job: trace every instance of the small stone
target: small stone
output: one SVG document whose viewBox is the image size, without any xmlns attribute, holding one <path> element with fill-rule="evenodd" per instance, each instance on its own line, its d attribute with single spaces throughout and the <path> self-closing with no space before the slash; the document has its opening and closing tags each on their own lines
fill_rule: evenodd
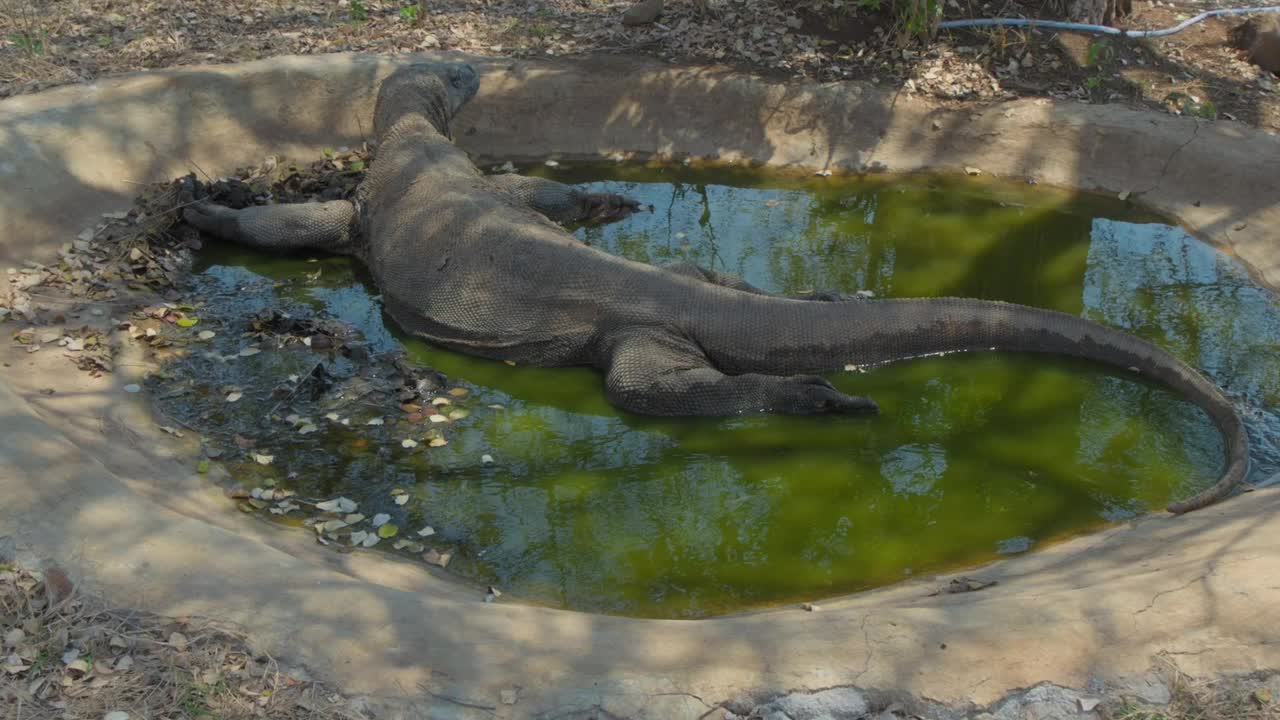
<svg viewBox="0 0 1280 720">
<path fill-rule="evenodd" d="M 141 388 L 138 384 L 127 384 L 122 388 L 125 392 L 130 393 L 136 393 L 140 392 Z"/>
<path fill-rule="evenodd" d="M 514 688 L 510 688 L 508 689 L 504 689 L 500 691 L 500 700 L 505 705 L 515 705 L 518 699 L 518 689 Z"/>
<path fill-rule="evenodd" d="M 821 609 L 818 605 L 810 603 L 803 603 L 801 606 L 802 609 L 808 612 L 815 612 Z"/>
<path fill-rule="evenodd" d="M 1089 713 L 1099 706 L 1101 700 L 1097 698 L 1087 697 L 1081 697 L 1077 699 L 1079 708 L 1082 713 Z"/>
<path fill-rule="evenodd" d="M 442 568 L 446 568 L 451 558 L 451 553 L 441 553 L 434 549 L 432 549 L 423 554 L 423 560 L 428 563 Z"/>
<path fill-rule="evenodd" d="M 981 169 L 975 167 L 968 166 L 964 167 L 964 171 L 967 175 L 972 176 L 977 176 L 982 174 Z"/>
<path fill-rule="evenodd" d="M 481 462 L 485 465 L 489 465 L 494 464 L 494 459 L 491 455 L 487 454 L 483 454 L 481 457 Z"/>
</svg>

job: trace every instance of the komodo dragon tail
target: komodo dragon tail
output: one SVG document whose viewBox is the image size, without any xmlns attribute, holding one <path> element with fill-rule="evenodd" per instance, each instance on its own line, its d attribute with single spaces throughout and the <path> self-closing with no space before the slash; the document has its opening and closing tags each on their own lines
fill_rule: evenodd
<svg viewBox="0 0 1280 720">
<path fill-rule="evenodd" d="M 1093 360 L 1155 379 L 1190 398 L 1209 415 L 1226 440 L 1226 469 L 1217 483 L 1195 496 L 1168 506 L 1170 512 L 1181 513 L 1204 507 L 1226 496 L 1246 475 L 1249 465 L 1248 435 L 1234 406 L 1212 382 L 1164 349 L 1132 335 L 1077 316 L 1004 302 L 951 298 L 853 301 L 826 303 L 751 297 L 715 329 L 700 327 L 699 341 L 713 363 L 724 371 L 786 374 L 836 371 L 850 366 L 869 367 L 927 355 L 968 351 L 1008 351 L 1062 354 Z"/>
</svg>

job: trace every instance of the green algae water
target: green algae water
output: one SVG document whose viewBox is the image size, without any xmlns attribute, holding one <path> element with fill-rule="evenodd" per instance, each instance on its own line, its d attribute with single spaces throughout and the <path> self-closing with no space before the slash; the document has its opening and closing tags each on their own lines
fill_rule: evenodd
<svg viewBox="0 0 1280 720">
<path fill-rule="evenodd" d="M 872 396 L 883 409 L 879 417 L 739 417 L 724 419 L 654 419 L 619 413 L 605 402 L 601 377 L 593 370 L 514 367 L 453 354 L 406 337 L 385 318 L 362 269 L 343 258 L 274 258 L 226 245 L 205 250 L 201 277 L 212 305 L 284 306 L 353 323 L 375 351 L 405 348 L 413 360 L 443 372 L 466 396 L 451 396 L 455 419 L 431 427 L 448 445 L 407 449 L 363 424 L 365 416 L 387 416 L 386 426 L 425 435 L 383 409 L 361 407 L 357 393 L 331 399 L 331 406 L 355 421 L 301 437 L 285 424 L 261 446 L 276 456 L 271 467 L 229 464 L 250 485 L 264 477 L 312 496 L 355 498 L 366 515 L 385 511 L 400 528 L 434 527 L 433 543 L 454 551 L 450 571 L 524 602 L 637 616 L 698 617 L 831 596 L 1019 552 L 1151 511 L 1213 483 L 1221 469 L 1222 438 L 1200 409 L 1164 388 L 1090 364 L 1042 356 L 975 354 L 922 359 L 831 379 L 845 392 Z M 687 261 L 738 275 L 771 292 L 830 290 L 883 297 L 966 296 L 1019 302 L 1086 316 L 1149 338 L 1205 371 L 1239 403 L 1253 438 L 1255 480 L 1277 470 L 1280 313 L 1275 300 L 1237 262 L 1151 215 L 1119 201 L 1023 186 L 930 177 L 851 179 L 785 177 L 738 171 L 612 166 L 534 170 L 589 190 L 626 193 L 654 209 L 619 223 L 576 229 L 576 236 L 602 250 L 653 264 Z M 236 367 L 261 376 L 303 372 L 310 362 L 264 353 Z M 265 416 L 281 406 L 277 397 L 242 399 L 239 410 Z M 397 504 L 391 490 L 407 490 L 409 502 Z"/>
</svg>

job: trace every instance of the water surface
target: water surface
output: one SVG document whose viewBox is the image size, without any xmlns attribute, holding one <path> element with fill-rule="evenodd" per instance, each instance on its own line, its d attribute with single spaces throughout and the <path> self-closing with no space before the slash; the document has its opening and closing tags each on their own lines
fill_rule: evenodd
<svg viewBox="0 0 1280 720">
<path fill-rule="evenodd" d="M 591 370 L 522 368 L 464 357 L 404 337 L 383 315 L 363 272 L 342 258 L 273 258 L 226 246 L 208 248 L 203 279 L 222 304 L 294 306 L 294 313 L 325 313 L 355 324 L 376 350 L 400 347 L 471 392 L 454 404 L 470 414 L 440 428 L 448 446 L 404 450 L 395 438 L 419 430 L 392 422 L 377 435 L 361 419 L 387 413 L 343 399 L 324 400 L 354 421 L 303 437 L 285 429 L 265 442 L 278 458 L 271 467 L 232 466 L 307 493 L 357 498 L 364 512 L 387 511 L 401 527 L 434 526 L 438 542 L 457 551 L 450 569 L 527 602 L 630 615 L 695 617 L 847 592 L 1016 552 L 1150 511 L 1211 484 L 1220 470 L 1223 440 L 1200 409 L 1161 387 L 1085 363 L 1040 356 L 974 354 L 918 360 L 832 379 L 845 392 L 871 395 L 883 408 L 880 417 L 653 419 L 619 413 L 605 402 L 601 377 Z M 577 229 L 576 236 L 603 250 L 650 263 L 689 261 L 739 275 L 771 292 L 868 291 L 878 297 L 967 296 L 1025 303 L 1085 316 L 1135 332 L 1201 368 L 1240 402 L 1254 440 L 1255 478 L 1277 469 L 1275 400 L 1280 390 L 1280 317 L 1272 294 L 1256 286 L 1238 263 L 1162 220 L 1118 201 L 997 183 L 931 178 L 823 179 L 680 168 L 588 167 L 537 170 L 558 179 L 634 196 L 655 210 L 609 226 Z M 295 373 L 305 362 L 264 354 L 243 365 L 246 373 Z M 264 415 L 277 400 L 246 398 L 236 412 Z M 394 505 L 390 490 L 409 490 L 410 503 Z"/>
</svg>

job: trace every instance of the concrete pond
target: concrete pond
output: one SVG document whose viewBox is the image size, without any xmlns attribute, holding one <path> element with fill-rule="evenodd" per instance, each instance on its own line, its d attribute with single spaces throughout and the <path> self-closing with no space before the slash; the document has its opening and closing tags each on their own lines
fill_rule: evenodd
<svg viewBox="0 0 1280 720">
<path fill-rule="evenodd" d="M 111 375 L 74 373 L 61 353 L 0 349 L 6 433 L 0 434 L 0 539 L 23 559 L 61 564 L 79 584 L 113 603 L 168 615 L 199 615 L 234 624 L 271 653 L 370 701 L 371 707 L 432 717 L 853 718 L 885 711 L 947 717 L 989 711 L 1000 717 L 1091 715 L 1091 698 L 1119 693 L 1158 703 L 1169 691 L 1152 669 L 1162 657 L 1199 677 L 1263 676 L 1280 668 L 1280 541 L 1270 527 L 1280 509 L 1280 489 L 1271 485 L 1275 289 L 1280 273 L 1273 228 L 1280 226 L 1280 138 L 1239 125 L 1046 100 L 940 105 L 862 85 L 779 82 L 721 68 L 677 67 L 626 58 L 549 62 L 441 55 L 474 63 L 483 78 L 480 94 L 460 115 L 455 140 L 483 164 L 559 162 L 561 176 L 647 194 L 703 188 L 683 211 L 680 237 L 644 224 L 583 230 L 595 245 L 646 259 L 699 252 L 695 235 L 712 231 L 733 270 L 785 292 L 827 282 L 844 292 L 927 294 L 957 289 L 908 274 L 946 246 L 869 240 L 897 257 L 895 282 L 841 274 L 841 257 L 805 267 L 803 242 L 782 261 L 729 236 L 784 237 L 792 204 L 826 196 L 870 198 L 922 235 L 938 231 L 912 212 L 945 218 L 940 198 L 974 185 L 992 196 L 990 238 L 1021 238 L 1000 220 L 999 208 L 1086 190 L 1087 213 L 1064 200 L 1040 217 L 1039 244 L 989 241 L 1002 254 L 1021 251 L 1026 263 L 974 265 L 979 271 L 1026 274 L 957 288 L 1135 323 L 1168 340 L 1239 393 L 1261 449 L 1251 479 L 1262 487 L 1184 517 L 1147 512 L 1185 489 L 1177 478 L 1215 474 L 1214 427 L 1188 420 L 1143 422 L 1136 432 L 1154 439 L 1121 458 L 1076 465 L 1043 434 L 1026 436 L 1046 449 L 1023 455 L 1062 488 L 1025 527 L 1004 519 L 898 511 L 898 535 L 879 533 L 897 548 L 873 568 L 777 543 L 755 576 L 729 565 L 702 590 L 663 585 L 666 566 L 630 578 L 589 571 L 624 558 L 601 529 L 631 506 L 600 489 L 636 479 L 592 468 L 550 491 L 600 497 L 595 514 L 564 521 L 590 537 L 567 555 L 493 555 L 442 571 L 386 553 L 341 554 L 238 511 L 212 477 L 196 472 L 197 432 L 165 432 L 147 395 L 149 364 L 123 350 Z M 140 186 L 193 172 L 214 178 L 277 155 L 304 159 L 367 140 L 377 80 L 412 58 L 336 55 L 145 73 L 0 102 L 0 252 L 7 267 L 48 260 L 104 214 L 129 208 Z M 708 490 L 658 512 L 727 528 L 758 478 L 752 452 L 809 437 L 808 452 L 785 471 L 859 475 L 858 464 L 830 459 L 841 441 L 816 427 L 766 423 L 704 432 L 653 486 L 667 493 L 681 477 L 701 477 Z M 511 428 L 596 417 L 596 439 L 563 452 L 602 452 L 618 433 L 633 433 L 650 454 L 692 434 L 688 427 L 636 423 L 607 414 L 588 377 L 567 379 L 559 397 L 538 394 L 546 376 L 508 374 L 412 346 L 409 354 L 461 380 L 480 402 L 552 407 L 553 417 L 513 414 Z M 422 500 L 452 517 L 498 516 L 465 534 L 515 532 L 523 505 L 489 507 L 475 494 L 441 491 Z M 793 525 L 788 538 L 878 500 L 819 487 L 820 507 L 756 520 Z M 214 253 L 201 264 L 207 282 L 241 283 L 247 267 L 270 279 L 312 272 L 303 260 L 267 268 L 261 259 Z M 959 373 L 983 387 L 1032 372 L 1032 363 L 966 361 Z M 975 568 L 998 552 L 953 553 L 945 538 L 968 527 L 986 549 L 1022 542 L 1035 549 Z M 897 408 L 941 361 L 924 369 L 867 381 Z M 631 543 L 664 539 L 688 563 L 703 562 L 678 524 L 634 531 Z M 1037 276 L 1036 263 L 1057 253 L 1092 273 L 1085 285 Z M 1123 498 L 1080 513 L 1067 478 L 1078 476 Z M 108 302 L 67 311 L 60 324 L 106 324 L 132 308 Z M 1206 296 L 1194 278 L 1143 267 L 1177 257 L 1229 290 Z M 349 269 L 322 260 L 333 292 L 372 294 Z M 1074 213 L 1093 225 L 1093 245 L 1051 241 Z M 905 482 L 919 482 L 936 449 L 899 458 Z M 1143 417 L 1179 417 L 1174 400 L 1140 400 Z M 812 217 L 837 225 L 867 212 L 846 204 Z M 1154 478 L 1131 488 L 1114 473 L 1128 462 Z M 744 203 L 777 211 L 712 221 Z M 449 463 L 484 444 L 458 435 Z M 963 259 L 990 250 L 980 238 L 952 250 Z M 487 581 L 509 590 L 499 602 L 484 602 Z M 1044 383 L 1066 387 L 1077 380 L 1065 370 Z M 1084 410 L 1068 431 L 1089 438 Z M 907 448 L 901 427 L 881 440 Z M 1046 541 L 1092 528 L 1101 530 L 1052 545 Z M 647 159 L 674 162 L 657 178 Z M 945 451 L 963 465 L 963 442 Z"/>
</svg>

